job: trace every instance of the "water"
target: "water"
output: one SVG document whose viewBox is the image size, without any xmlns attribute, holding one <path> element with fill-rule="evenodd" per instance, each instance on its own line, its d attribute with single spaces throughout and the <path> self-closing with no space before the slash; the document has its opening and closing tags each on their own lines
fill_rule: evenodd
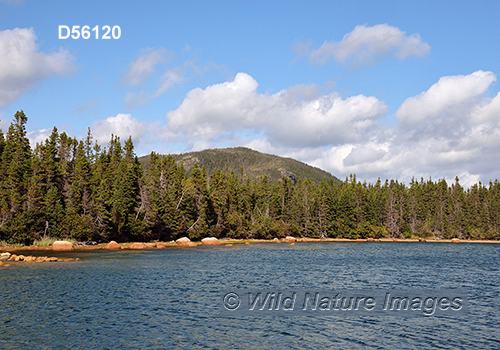
<svg viewBox="0 0 500 350">
<path fill-rule="evenodd" d="M 67 257 L 80 257 L 82 261 L 50 263 L 20 263 L 7 268 L 0 268 L 0 349 L 245 349 L 354 349 L 430 349 L 500 349 L 500 245 L 476 244 L 378 243 L 298 243 L 294 246 L 278 244 L 219 246 L 156 250 L 96 251 L 59 253 Z M 280 316 L 233 318 L 219 315 L 220 291 L 230 288 L 251 289 L 265 288 L 292 289 L 316 288 L 322 290 L 337 288 L 347 289 L 406 288 L 462 288 L 468 291 L 469 313 L 463 317 L 430 317 L 364 316 L 350 317 L 328 316 Z"/>
</svg>

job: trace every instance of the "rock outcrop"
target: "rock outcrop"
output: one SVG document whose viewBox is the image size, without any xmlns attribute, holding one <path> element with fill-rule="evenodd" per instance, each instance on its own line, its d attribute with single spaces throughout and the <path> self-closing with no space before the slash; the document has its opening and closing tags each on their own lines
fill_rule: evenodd
<svg viewBox="0 0 500 350">
<path fill-rule="evenodd" d="M 133 243 L 129 245 L 129 249 L 144 249 L 148 248 L 146 244 L 144 243 Z"/>
<path fill-rule="evenodd" d="M 201 241 L 203 245 L 220 245 L 220 243 L 218 239 L 214 237 L 208 237 L 201 240 Z"/>
<path fill-rule="evenodd" d="M 28 256 L 12 254 L 9 258 L 8 260 L 10 261 L 19 262 L 37 262 L 35 263 L 44 262 L 52 262 L 71 261 L 78 261 L 81 259 L 77 258 L 59 258 L 55 257 L 39 256 Z M 3 266 L 11 266 L 7 264 Z"/>
<path fill-rule="evenodd" d="M 0 255 L 0 261 L 3 260 L 8 260 L 10 258 L 11 254 L 12 253 L 6 252 L 2 253 Z"/>
<path fill-rule="evenodd" d="M 180 246 L 186 246 L 190 247 L 192 246 L 196 246 L 196 244 L 194 242 L 190 241 L 190 239 L 186 237 L 183 237 L 176 240 L 176 244 Z"/>
<path fill-rule="evenodd" d="M 52 250 L 57 251 L 66 251 L 73 250 L 75 249 L 73 244 L 71 242 L 65 241 L 55 241 L 52 246 Z"/>
<path fill-rule="evenodd" d="M 110 242 L 106 245 L 104 249 L 110 250 L 114 250 L 121 249 L 121 247 L 116 241 L 112 241 Z"/>
</svg>

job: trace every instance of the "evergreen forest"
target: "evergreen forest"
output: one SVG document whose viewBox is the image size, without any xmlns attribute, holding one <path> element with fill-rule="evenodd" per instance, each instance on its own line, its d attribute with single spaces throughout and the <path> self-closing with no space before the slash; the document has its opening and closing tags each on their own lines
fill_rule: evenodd
<svg viewBox="0 0 500 350">
<path fill-rule="evenodd" d="M 105 148 L 94 141 L 90 129 L 85 140 L 78 140 L 54 128 L 47 140 L 31 149 L 26 130 L 27 116 L 21 111 L 16 113 L 5 136 L 0 130 L 0 242 L 30 244 L 41 238 L 71 238 L 81 241 L 94 240 L 100 242 L 115 240 L 119 242 L 160 240 L 166 241 L 186 236 L 193 240 L 211 236 L 220 238 L 265 239 L 290 235 L 297 237 L 364 238 L 431 238 L 500 239 L 500 183 L 496 180 L 487 185 L 479 183 L 466 189 L 460 185 L 458 177 L 450 186 L 445 180 L 413 180 L 407 185 L 394 180 L 377 181 L 373 184 L 358 181 L 353 174 L 340 184 L 332 179 L 316 182 L 303 178 L 295 182 L 284 176 L 279 181 L 271 181 L 265 176 L 255 179 L 246 178 L 244 168 L 238 172 L 221 169 L 208 173 L 206 169 L 195 164 L 189 174 L 174 157 L 151 153 L 146 171 L 135 155 L 132 138 L 123 142 L 113 134 Z"/>
</svg>

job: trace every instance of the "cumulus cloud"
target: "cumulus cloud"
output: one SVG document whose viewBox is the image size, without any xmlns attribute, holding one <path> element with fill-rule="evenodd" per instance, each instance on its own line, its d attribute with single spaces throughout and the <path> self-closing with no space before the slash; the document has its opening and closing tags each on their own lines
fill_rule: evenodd
<svg viewBox="0 0 500 350">
<path fill-rule="evenodd" d="M 358 177 L 374 183 L 378 177 L 393 179 L 409 183 L 412 177 L 436 180 L 442 178 L 452 181 L 458 174 L 462 185 L 469 186 L 480 180 L 484 182 L 499 178 L 498 167 L 500 160 L 500 93 L 490 98 L 487 93 L 496 78 L 492 72 L 478 71 L 468 75 L 443 77 L 421 94 L 407 99 L 397 112 L 399 122 L 393 126 L 384 126 L 378 121 L 387 114 L 387 105 L 373 97 L 361 95 L 342 97 L 336 93 L 322 94 L 316 86 L 295 86 L 274 94 L 257 93 L 258 82 L 248 74 L 238 73 L 233 80 L 190 91 L 180 106 L 166 114 L 167 125 L 155 124 L 139 121 L 130 114 L 119 114 L 93 123 L 92 131 L 100 144 L 107 144 L 111 134 L 120 136 L 123 141 L 130 135 L 142 155 L 154 149 L 164 153 L 222 147 L 246 146 L 263 152 L 294 158 L 326 170 L 342 179 L 354 172 Z M 30 135 L 30 139 L 45 138 L 44 130 Z M 412 108 L 406 109 L 408 101 L 416 101 Z"/>
<path fill-rule="evenodd" d="M 41 129 L 37 130 L 31 131 L 27 133 L 27 136 L 30 142 L 30 147 L 35 148 L 37 144 L 41 144 L 45 142 L 50 136 L 52 132 L 52 129 Z"/>
<path fill-rule="evenodd" d="M 66 75 L 74 72 L 73 57 L 69 52 L 62 49 L 58 52 L 47 54 L 38 51 L 36 43 L 37 38 L 33 29 L 19 28 L 11 30 L 0 31 L 0 108 L 4 108 L 17 99 L 24 93 L 31 89 L 37 82 L 55 75 Z"/>
<path fill-rule="evenodd" d="M 144 122 L 141 122 L 131 116 L 131 114 L 126 114 L 120 113 L 115 116 L 111 116 L 105 119 L 94 121 L 92 128 L 92 132 L 95 139 L 101 144 L 105 144 L 109 142 L 112 134 L 119 137 L 123 140 L 126 140 L 131 135 L 135 142 L 141 140 L 148 130 L 148 124 Z"/>
<path fill-rule="evenodd" d="M 281 91 L 273 95 L 261 94 L 257 92 L 258 83 L 248 74 L 238 73 L 233 81 L 210 86 L 205 89 L 198 88 L 189 92 L 186 98 L 177 110 L 167 113 L 168 126 L 172 131 L 184 134 L 189 138 L 198 139 L 211 139 L 222 133 L 231 133 L 245 130 L 257 134 L 261 133 L 278 143 L 295 145 L 303 147 L 328 145 L 351 141 L 360 140 L 368 134 L 371 127 L 377 124 L 379 118 L 387 112 L 387 107 L 376 98 L 359 95 L 343 99 L 336 93 L 318 97 L 309 87 L 296 87 Z"/>
<path fill-rule="evenodd" d="M 332 60 L 342 64 L 357 66 L 369 65 L 381 59 L 392 56 L 402 59 L 411 56 L 422 57 L 430 51 L 430 47 L 427 43 L 423 42 L 419 34 L 406 35 L 406 33 L 398 28 L 390 26 L 386 24 L 380 24 L 370 27 L 363 25 L 356 26 L 353 31 L 345 35 L 341 41 L 337 42 L 333 41 L 325 42 L 317 49 L 309 50 L 310 44 L 298 43 L 296 49 L 299 55 L 304 55 L 308 56 L 311 63 L 316 64 L 324 64 Z"/>
<path fill-rule="evenodd" d="M 495 75 L 491 72 L 485 72 L 480 70 L 468 75 L 448 76 L 440 78 L 438 82 L 433 85 L 426 91 L 415 97 L 411 97 L 405 100 L 396 113 L 396 117 L 400 120 L 411 124 L 420 122 L 429 118 L 436 118 L 445 113 L 449 112 L 450 117 L 458 115 L 459 111 L 453 113 L 453 109 L 461 109 L 473 106 L 477 103 L 476 99 L 481 96 L 496 79 Z"/>
<path fill-rule="evenodd" d="M 257 93 L 258 83 L 248 74 L 238 73 L 234 80 L 190 91 L 178 109 L 167 113 L 168 130 L 195 149 L 234 146 L 245 146 L 264 152 L 295 158 L 326 170 L 342 179 L 354 172 L 359 178 L 374 182 L 378 177 L 396 179 L 409 183 L 412 177 L 453 180 L 458 175 L 463 185 L 468 186 L 480 180 L 485 182 L 499 177 L 498 168 L 500 161 L 500 93 L 492 98 L 486 94 L 496 77 L 492 72 L 478 71 L 468 75 L 443 77 L 421 94 L 407 99 L 396 114 L 400 122 L 394 126 L 382 126 L 378 120 L 388 112 L 385 104 L 373 97 L 363 95 L 342 97 L 335 93 L 322 95 L 315 86 L 296 86 L 271 95 Z"/>
<path fill-rule="evenodd" d="M 309 157 L 308 162 L 327 169 L 334 174 L 343 174 L 355 173 L 372 181 L 379 177 L 397 179 L 408 182 L 414 176 L 418 178 L 445 178 L 452 181 L 458 175 L 464 185 L 468 186 L 480 180 L 486 182 L 500 177 L 497 165 L 500 161 L 500 95 L 490 98 L 486 96 L 487 90 L 495 80 L 495 75 L 491 72 L 476 71 L 470 75 L 443 77 L 426 91 L 417 96 L 407 99 L 401 106 L 396 114 L 400 121 L 396 126 L 384 130 L 378 127 L 375 137 L 366 142 L 338 145 L 326 150 L 318 150 L 318 155 Z"/>
</svg>

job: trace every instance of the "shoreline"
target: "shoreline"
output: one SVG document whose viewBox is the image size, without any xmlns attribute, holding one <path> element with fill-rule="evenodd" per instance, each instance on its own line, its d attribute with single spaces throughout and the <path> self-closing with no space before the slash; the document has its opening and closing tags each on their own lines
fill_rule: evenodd
<svg viewBox="0 0 500 350">
<path fill-rule="evenodd" d="M 374 238 L 362 239 L 332 238 L 295 238 L 289 237 L 280 239 L 220 239 L 218 245 L 222 246 L 238 244 L 256 244 L 273 243 L 277 244 L 284 243 L 330 243 L 341 242 L 345 243 L 349 242 L 354 243 L 372 242 L 385 243 L 469 243 L 492 244 L 500 244 L 500 240 L 470 240 L 448 239 L 398 239 L 388 238 L 372 239 Z M 178 244 L 173 240 L 168 242 L 163 242 L 147 243 L 143 242 L 119 243 L 120 248 L 116 250 L 128 249 L 132 250 L 137 249 L 154 249 L 177 248 L 185 248 L 185 245 Z M 33 251 L 53 251 L 52 246 L 28 246 L 4 245 L 0 247 L 0 252 Z M 105 250 L 107 243 L 102 243 L 95 245 L 75 245 L 72 251 Z M 192 241 L 193 246 L 205 246 L 201 241 L 199 242 Z M 133 246 L 135 244 L 143 245 L 141 247 Z"/>
</svg>

